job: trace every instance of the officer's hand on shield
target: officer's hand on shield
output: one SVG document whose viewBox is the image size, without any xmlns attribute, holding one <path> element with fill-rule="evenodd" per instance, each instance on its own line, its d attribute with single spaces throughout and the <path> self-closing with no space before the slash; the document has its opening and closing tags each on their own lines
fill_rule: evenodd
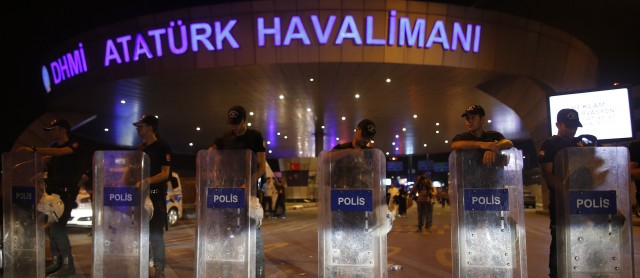
<svg viewBox="0 0 640 278">
<path fill-rule="evenodd" d="M 255 220 L 256 222 L 256 228 L 260 228 L 262 223 L 262 221 L 264 214 L 263 208 L 258 198 L 256 197 L 252 197 L 254 198 L 250 198 L 249 209 L 249 217 Z"/>
<path fill-rule="evenodd" d="M 496 159 L 496 152 L 490 150 L 486 150 L 484 153 L 483 158 L 483 164 L 486 165 L 490 165 L 494 163 Z"/>
<path fill-rule="evenodd" d="M 395 218 L 394 214 L 388 209 L 388 206 L 384 205 L 386 206 L 380 206 L 380 211 L 385 214 L 385 219 L 384 223 L 382 223 L 385 233 L 389 233 L 391 231 Z"/>
</svg>

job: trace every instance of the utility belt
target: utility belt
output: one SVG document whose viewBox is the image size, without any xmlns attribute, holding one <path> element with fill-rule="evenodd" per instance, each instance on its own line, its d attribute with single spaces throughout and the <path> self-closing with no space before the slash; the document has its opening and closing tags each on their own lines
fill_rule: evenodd
<svg viewBox="0 0 640 278">
<path fill-rule="evenodd" d="M 150 195 L 156 195 L 160 196 L 161 195 L 163 196 L 167 194 L 166 184 L 165 183 L 161 183 L 159 184 L 155 184 L 150 186 Z"/>
<path fill-rule="evenodd" d="M 47 193 L 50 194 L 57 194 L 61 196 L 66 195 L 73 195 L 78 193 L 79 189 L 77 185 L 55 184 L 47 184 L 46 189 Z"/>
</svg>

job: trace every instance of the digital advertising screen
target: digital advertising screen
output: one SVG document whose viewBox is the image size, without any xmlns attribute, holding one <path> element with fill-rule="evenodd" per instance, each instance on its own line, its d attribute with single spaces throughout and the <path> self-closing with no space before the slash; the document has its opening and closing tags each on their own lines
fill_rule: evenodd
<svg viewBox="0 0 640 278">
<path fill-rule="evenodd" d="M 595 136 L 599 141 L 606 140 L 615 140 L 628 139 L 633 137 L 633 126 L 632 122 L 629 92 L 627 88 L 614 88 L 616 89 L 594 90 L 586 90 L 549 96 L 548 100 L 549 110 L 549 126 L 552 135 L 558 134 L 556 124 L 558 111 L 565 108 L 575 109 L 579 115 L 579 119 L 583 126 L 577 129 L 576 136 L 590 134 Z"/>
</svg>

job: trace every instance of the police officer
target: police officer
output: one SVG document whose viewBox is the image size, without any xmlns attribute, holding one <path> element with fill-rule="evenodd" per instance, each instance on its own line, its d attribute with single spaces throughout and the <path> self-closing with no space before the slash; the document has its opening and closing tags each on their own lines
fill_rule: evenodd
<svg viewBox="0 0 640 278">
<path fill-rule="evenodd" d="M 53 258 L 52 263 L 46 267 L 45 271 L 47 275 L 52 274 L 48 277 L 63 277 L 75 275 L 76 272 L 70 243 L 66 228 L 66 224 L 70 217 L 71 210 L 77 206 L 76 199 L 79 189 L 78 185 L 87 166 L 83 150 L 80 146 L 79 142 L 70 136 L 70 131 L 71 127 L 67 121 L 63 119 L 56 119 L 44 128 L 50 136 L 53 144 L 46 148 L 30 147 L 21 147 L 21 151 L 30 151 L 43 156 L 51 157 L 46 165 L 46 194 L 58 194 L 64 205 L 64 209 L 62 214 L 56 222 L 52 222 L 48 227 L 48 232 L 50 243 L 50 250 Z"/>
<path fill-rule="evenodd" d="M 582 127 L 577 110 L 571 109 L 561 109 L 557 114 L 557 119 L 556 126 L 558 129 L 557 134 L 543 141 L 539 151 L 538 158 L 541 168 L 541 174 L 549 190 L 549 200 L 550 228 L 551 236 L 549 264 L 550 272 L 550 277 L 557 277 L 557 267 L 556 224 L 555 193 L 562 184 L 558 177 L 554 174 L 554 159 L 558 152 L 567 147 L 581 147 L 581 141 L 574 139 L 578 127 Z"/>
<path fill-rule="evenodd" d="M 167 181 L 170 177 L 172 152 L 168 144 L 163 140 L 158 137 L 157 133 L 159 122 L 158 118 L 152 115 L 143 115 L 141 119 L 133 124 L 136 128 L 138 136 L 142 138 L 142 142 L 137 149 L 148 155 L 150 162 L 150 171 L 148 181 L 150 185 L 150 198 L 153 204 L 153 215 L 150 220 L 149 229 L 149 235 L 151 254 L 155 271 L 155 277 L 160 278 L 164 277 L 164 269 L 166 261 L 165 254 L 164 231 L 168 228 L 166 207 Z M 137 182 L 136 187 L 140 187 L 140 182 Z"/>
<path fill-rule="evenodd" d="M 257 162 L 257 169 L 251 178 L 251 184 L 257 185 L 258 178 L 262 176 L 266 171 L 266 150 L 263 137 L 260 131 L 248 128 L 246 117 L 246 110 L 241 106 L 237 105 L 230 108 L 227 113 L 227 123 L 230 130 L 219 137 L 215 139 L 214 143 L 210 146 L 209 150 L 236 150 L 247 149 L 251 150 L 255 153 Z M 256 230 L 256 277 L 260 278 L 265 276 L 264 269 L 264 244 L 262 238 L 260 226 Z"/>
<path fill-rule="evenodd" d="M 496 131 L 488 131 L 484 129 L 485 121 L 485 111 L 483 107 L 479 105 L 470 105 L 461 116 L 465 119 L 465 121 L 467 132 L 461 133 L 455 136 L 452 140 L 451 150 L 480 150 L 484 151 L 483 156 L 483 164 L 488 165 L 495 163 L 499 157 L 498 152 L 513 147 L 512 142 L 504 137 L 504 135 Z"/>
</svg>

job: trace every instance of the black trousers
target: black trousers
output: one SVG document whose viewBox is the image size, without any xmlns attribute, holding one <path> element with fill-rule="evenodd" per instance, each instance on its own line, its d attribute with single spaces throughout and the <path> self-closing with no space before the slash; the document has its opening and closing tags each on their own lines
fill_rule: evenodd
<svg viewBox="0 0 640 278">
<path fill-rule="evenodd" d="M 164 232 L 167 225 L 166 198 L 166 193 L 159 193 L 157 194 L 151 194 L 150 198 L 153 204 L 154 210 L 152 218 L 150 219 L 149 230 L 150 251 L 154 262 L 154 267 L 157 269 L 164 269 L 166 258 L 165 251 Z"/>
<path fill-rule="evenodd" d="M 48 232 L 50 243 L 50 250 L 52 255 L 57 256 L 71 256 L 71 247 L 66 227 L 67 223 L 70 218 L 70 213 L 73 208 L 77 207 L 77 204 L 75 200 L 77 196 L 77 192 L 76 191 L 68 189 L 73 187 L 47 186 L 47 192 L 50 194 L 58 194 L 64 204 L 64 210 L 62 215 L 57 222 L 51 224 L 48 228 Z"/>
</svg>

